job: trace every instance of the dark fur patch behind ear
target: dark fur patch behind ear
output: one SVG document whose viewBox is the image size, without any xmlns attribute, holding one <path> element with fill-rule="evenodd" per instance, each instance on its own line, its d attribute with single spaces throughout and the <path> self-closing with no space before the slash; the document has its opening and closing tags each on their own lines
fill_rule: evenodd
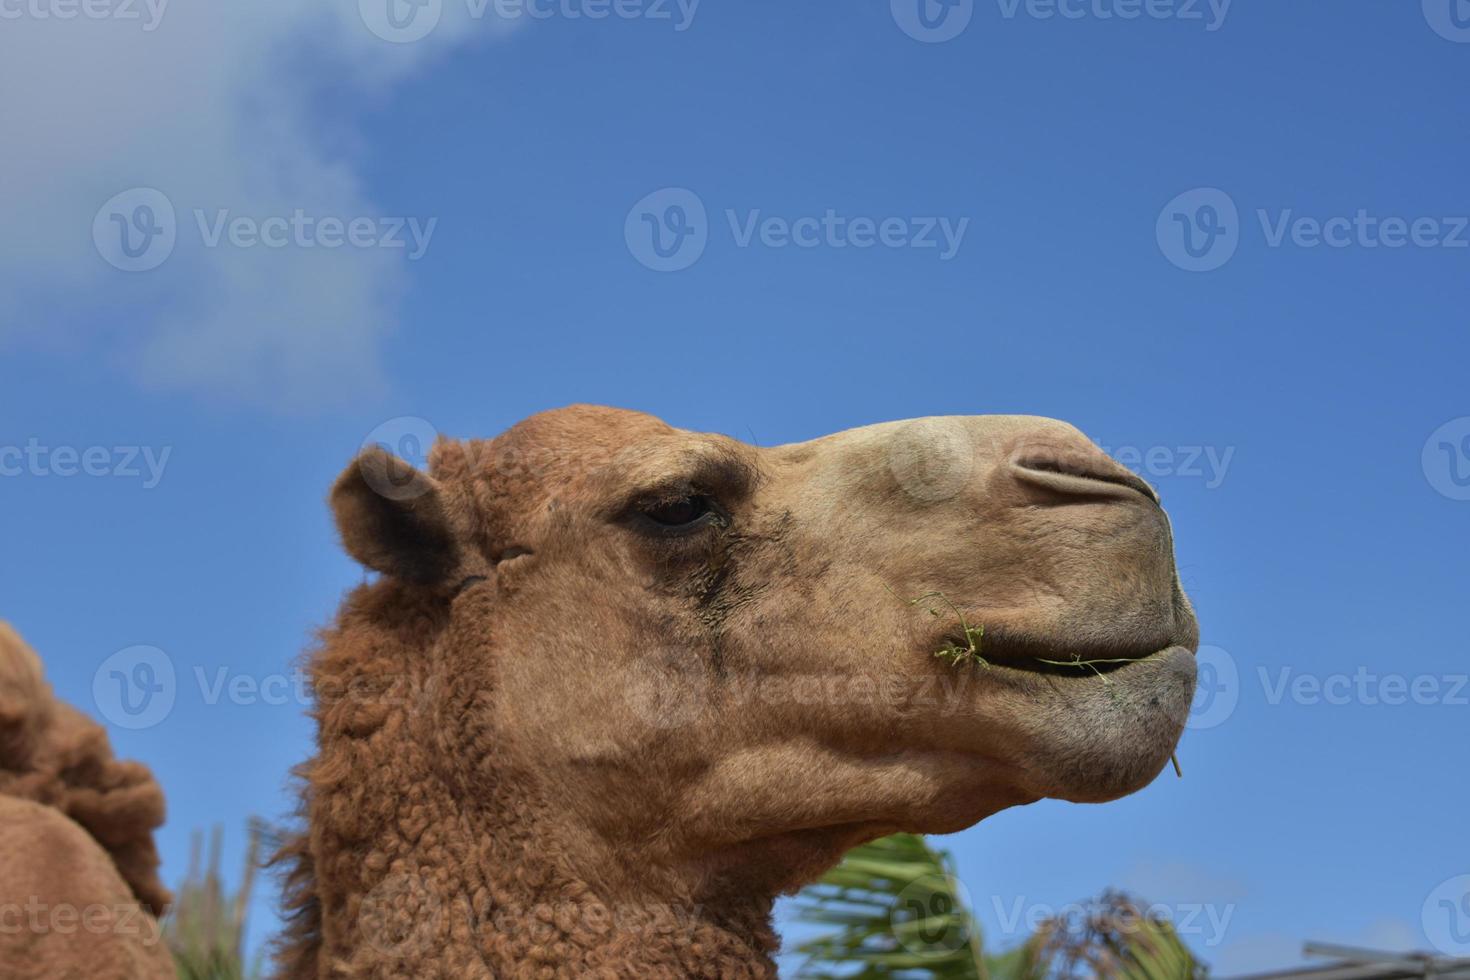
<svg viewBox="0 0 1470 980">
<path fill-rule="evenodd" d="M 459 566 L 458 546 L 446 511 L 441 487 L 436 481 L 383 450 L 376 448 L 364 451 L 339 478 L 331 494 L 331 502 L 345 550 L 363 565 L 398 579 L 422 585 L 442 584 Z"/>
</svg>

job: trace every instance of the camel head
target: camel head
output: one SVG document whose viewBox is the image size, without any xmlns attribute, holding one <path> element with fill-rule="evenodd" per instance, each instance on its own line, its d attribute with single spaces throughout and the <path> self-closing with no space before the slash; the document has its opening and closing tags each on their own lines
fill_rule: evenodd
<svg viewBox="0 0 1470 980">
<path fill-rule="evenodd" d="M 1180 736 L 1194 688 L 1197 626 L 1176 574 L 1169 523 L 1154 491 L 1065 423 L 1026 416 L 941 417 L 875 425 L 772 448 L 674 428 L 646 414 L 575 406 L 532 417 L 490 441 L 440 441 L 423 473 L 378 448 L 367 450 L 337 481 L 332 500 L 347 551 L 397 589 L 421 597 L 420 628 L 433 637 L 419 652 L 445 684 L 417 741 L 463 797 L 501 792 L 513 781 L 534 802 L 535 834 L 590 882 L 695 891 L 713 879 L 776 892 L 798 886 L 859 841 L 897 830 L 951 833 L 1006 807 L 1047 797 L 1104 802 L 1143 787 L 1162 770 Z"/>
</svg>

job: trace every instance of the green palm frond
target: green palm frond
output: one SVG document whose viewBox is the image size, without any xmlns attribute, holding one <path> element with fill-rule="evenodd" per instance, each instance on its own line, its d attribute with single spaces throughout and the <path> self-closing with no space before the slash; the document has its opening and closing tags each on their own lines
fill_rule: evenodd
<svg viewBox="0 0 1470 980">
<path fill-rule="evenodd" d="M 800 921 L 827 928 L 825 932 L 795 948 L 806 959 L 797 976 L 814 980 L 920 980 L 998 980 L 983 954 L 980 932 L 946 853 L 930 848 L 922 837 L 900 833 L 854 848 L 837 867 L 798 895 L 795 912 Z"/>
<path fill-rule="evenodd" d="M 1044 923 L 1025 945 L 1038 976 L 1064 978 L 1082 976 L 1107 978 L 1111 980 L 1197 980 L 1206 976 L 1206 967 L 1196 959 L 1167 920 L 1147 914 L 1135 900 L 1118 892 L 1108 892 L 1091 905 Z"/>
<path fill-rule="evenodd" d="M 986 954 L 965 890 L 955 877 L 948 853 L 930 847 L 921 837 L 900 834 L 854 848 L 836 868 L 797 896 L 795 913 L 800 921 L 825 928 L 822 933 L 794 949 L 806 958 L 796 975 L 807 980 L 1071 980 L 1084 977 L 1111 980 L 1201 980 L 1207 973 L 1166 920 L 1148 915 L 1135 900 L 1115 891 L 1046 922 L 1026 942 L 1001 954 Z"/>
<path fill-rule="evenodd" d="M 218 826 L 211 832 L 208 862 L 202 861 L 203 837 L 197 830 L 193 837 L 189 871 L 164 922 L 165 937 L 173 953 L 179 980 L 249 980 L 260 975 L 259 968 L 247 969 L 244 957 L 245 919 L 265 830 L 260 824 L 252 822 L 241 884 L 233 895 L 227 895 L 220 869 L 222 833 Z"/>
</svg>

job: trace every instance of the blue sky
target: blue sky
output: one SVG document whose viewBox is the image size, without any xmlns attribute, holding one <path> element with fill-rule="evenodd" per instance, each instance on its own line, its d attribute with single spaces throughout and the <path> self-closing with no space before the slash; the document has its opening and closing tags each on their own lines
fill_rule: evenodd
<svg viewBox="0 0 1470 980">
<path fill-rule="evenodd" d="M 647 410 L 673 423 L 773 445 L 875 421 L 931 414 L 1032 413 L 1069 419 L 1159 485 L 1175 523 L 1182 574 L 1201 616 L 1211 686 L 1179 751 L 1186 774 L 1104 808 L 1038 803 L 946 839 L 996 944 L 1016 942 L 1015 911 L 1043 911 L 1121 885 L 1193 919 L 1185 937 L 1224 973 L 1294 963 L 1303 938 L 1447 950 L 1470 937 L 1467 746 L 1465 594 L 1470 568 L 1470 236 L 1464 166 L 1470 146 L 1470 2 L 1136 3 L 1108 0 L 1049 5 L 974 0 L 928 29 L 905 0 L 850 8 L 771 2 L 629 5 L 640 16 L 591 19 L 571 0 L 541 18 L 474 17 L 463 0 L 443 0 L 433 31 L 405 42 L 370 1 L 211 10 L 60 20 L 39 0 L 0 26 L 0 89 L 27 93 L 0 106 L 8 153 L 0 164 L 0 450 L 9 560 L 0 565 L 0 611 L 41 651 L 61 695 L 97 713 L 92 680 L 109 656 L 139 645 L 161 649 L 177 672 L 173 708 L 151 728 L 112 728 L 118 750 L 152 765 L 171 795 L 165 870 L 182 875 L 190 830 L 223 822 L 236 855 L 247 815 L 286 812 L 285 772 L 309 750 L 301 704 L 209 696 L 221 680 L 279 676 L 361 573 L 337 550 L 323 498 L 331 479 L 372 431 L 492 434 L 532 412 L 579 400 Z M 256 936 L 273 925 L 262 896 Z"/>
</svg>

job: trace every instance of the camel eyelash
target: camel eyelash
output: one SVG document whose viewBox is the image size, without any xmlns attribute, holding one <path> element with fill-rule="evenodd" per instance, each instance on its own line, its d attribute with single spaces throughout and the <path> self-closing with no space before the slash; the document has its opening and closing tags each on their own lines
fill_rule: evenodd
<svg viewBox="0 0 1470 980">
<path fill-rule="evenodd" d="M 689 468 L 677 476 L 672 476 L 645 487 L 628 500 L 627 510 L 642 504 L 664 502 L 692 496 L 704 496 L 714 501 L 742 499 L 752 490 L 757 480 L 755 471 L 741 460 L 721 455 L 715 455 L 695 459 Z"/>
<path fill-rule="evenodd" d="M 665 538 L 688 537 L 710 528 L 728 527 L 730 520 L 729 514 L 712 495 L 692 489 L 649 495 L 642 495 L 625 511 L 625 521 L 642 533 Z"/>
<path fill-rule="evenodd" d="M 459 583 L 453 591 L 451 598 L 457 598 L 463 593 L 474 586 L 482 583 L 488 581 L 488 576 L 476 575 L 467 577 Z"/>
<path fill-rule="evenodd" d="M 681 551 L 696 542 L 706 540 L 709 531 L 730 526 L 730 513 L 716 495 L 705 488 L 703 481 L 692 480 L 686 475 L 643 488 L 630 496 L 611 516 L 612 521 L 638 536 L 646 545 L 664 549 L 665 553 L 659 556 L 659 561 L 681 558 Z"/>
<path fill-rule="evenodd" d="M 756 478 L 754 470 L 736 457 L 717 454 L 694 459 L 691 468 L 681 474 L 646 487 L 630 497 L 617 512 L 617 520 L 648 538 L 661 539 L 696 539 L 703 531 L 731 527 L 732 513 L 723 501 L 740 499 L 752 489 Z"/>
</svg>

